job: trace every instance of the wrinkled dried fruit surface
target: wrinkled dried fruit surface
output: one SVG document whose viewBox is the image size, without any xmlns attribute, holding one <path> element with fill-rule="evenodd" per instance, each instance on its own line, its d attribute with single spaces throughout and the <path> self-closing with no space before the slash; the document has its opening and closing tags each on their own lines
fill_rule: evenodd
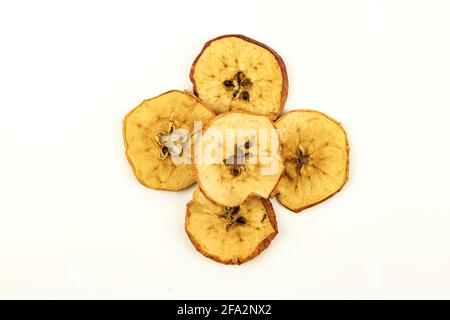
<svg viewBox="0 0 450 320">
<path fill-rule="evenodd" d="M 172 160 L 172 156 L 182 156 L 184 151 L 192 152 L 192 147 L 188 149 L 188 143 L 191 147 L 193 140 L 194 120 L 200 120 L 204 123 L 214 117 L 214 113 L 190 94 L 179 91 L 170 91 L 161 95 L 143 102 L 126 116 L 123 123 L 123 132 L 127 158 L 137 179 L 145 186 L 156 189 L 173 190 L 179 190 L 192 185 L 195 181 L 192 171 L 192 164 L 175 164 Z"/>
<path fill-rule="evenodd" d="M 191 80 L 194 85 L 194 90 L 200 99 L 206 102 L 217 113 L 238 110 L 242 110 L 267 115 L 274 119 L 283 108 L 287 97 L 288 87 L 288 80 L 285 66 L 280 56 L 270 48 L 256 41 L 241 35 L 229 35 L 216 38 L 206 43 L 202 51 L 193 64 L 191 70 Z"/>
<path fill-rule="evenodd" d="M 283 115 L 275 124 L 279 131 L 282 148 L 281 154 L 285 164 L 285 173 L 282 177 L 273 194 L 277 194 L 279 201 L 289 209 L 296 212 L 321 202 L 340 190 L 348 179 L 348 155 L 349 149 L 345 131 L 339 123 L 320 112 L 309 110 L 295 110 Z"/>
<path fill-rule="evenodd" d="M 207 197 L 220 205 L 233 207 L 242 203 L 251 193 L 267 199 L 279 180 L 283 171 L 283 166 L 279 151 L 279 139 L 272 122 L 265 116 L 252 114 L 244 112 L 230 112 L 218 116 L 209 123 L 203 130 L 203 135 L 196 148 L 194 169 L 197 181 L 200 187 Z"/>
<path fill-rule="evenodd" d="M 255 257 L 268 247 L 271 241 L 277 235 L 277 227 L 275 215 L 269 200 L 256 198 L 249 198 L 238 207 L 226 207 L 218 205 L 207 198 L 198 187 L 194 192 L 192 201 L 189 202 L 187 206 L 185 228 L 188 235 L 197 250 L 206 256 L 219 262 L 227 264 L 241 264 Z"/>
</svg>

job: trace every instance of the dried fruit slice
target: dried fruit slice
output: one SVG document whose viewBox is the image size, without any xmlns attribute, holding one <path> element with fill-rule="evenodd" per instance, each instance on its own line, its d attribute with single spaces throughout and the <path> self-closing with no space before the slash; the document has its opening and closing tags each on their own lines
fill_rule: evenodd
<svg viewBox="0 0 450 320">
<path fill-rule="evenodd" d="M 346 133 L 340 124 L 330 117 L 317 111 L 309 110 L 294 110 L 283 115 L 275 124 L 279 131 L 282 148 L 281 154 L 285 164 L 285 173 L 278 184 L 273 194 L 277 194 L 278 199 L 283 206 L 295 212 L 310 207 L 323 201 L 342 189 L 348 179 L 349 159 L 348 155 L 349 149 Z"/>
<path fill-rule="evenodd" d="M 192 171 L 192 161 L 188 161 L 192 151 L 191 146 L 193 142 L 194 121 L 198 120 L 204 123 L 215 116 L 213 112 L 192 95 L 185 92 L 173 90 L 143 102 L 126 116 L 123 123 L 123 133 L 126 150 L 126 155 L 136 177 L 142 184 L 150 188 L 176 191 L 192 185 L 195 181 Z"/>
<path fill-rule="evenodd" d="M 211 40 L 206 43 L 191 67 L 190 77 L 194 87 L 194 91 L 200 99 L 210 105 L 214 112 L 219 113 L 237 110 L 242 110 L 269 116 L 271 119 L 275 119 L 284 106 L 288 91 L 288 81 L 286 68 L 282 59 L 274 50 L 259 42 L 241 35 L 226 35 Z"/>
<path fill-rule="evenodd" d="M 273 123 L 266 116 L 251 114 L 247 112 L 230 112 L 219 115 L 203 128 L 203 133 L 196 146 L 195 153 L 194 172 L 199 186 L 208 198 L 221 205 L 233 207 L 239 205 L 251 194 L 267 199 L 279 180 L 283 171 L 283 166 L 279 151 L 279 139 Z"/>
<path fill-rule="evenodd" d="M 252 197 L 249 198 L 238 207 L 225 207 L 218 205 L 207 198 L 198 187 L 194 192 L 192 201 L 187 204 L 186 218 L 185 223 L 185 229 L 191 241 L 198 251 L 207 257 L 225 264 L 241 264 L 257 256 L 268 247 L 270 243 L 278 232 L 276 218 L 271 204 L 269 200 Z"/>
</svg>

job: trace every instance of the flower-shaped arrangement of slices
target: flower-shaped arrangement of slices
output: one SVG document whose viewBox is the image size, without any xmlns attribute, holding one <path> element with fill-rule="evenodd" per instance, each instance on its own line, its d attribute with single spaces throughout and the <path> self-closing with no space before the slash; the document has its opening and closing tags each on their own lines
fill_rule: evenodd
<svg viewBox="0 0 450 320">
<path fill-rule="evenodd" d="M 347 181 L 349 172 L 349 148 L 346 134 L 341 124 L 321 112 L 312 110 L 293 110 L 281 115 L 288 93 L 288 80 L 286 68 L 282 59 L 274 50 L 259 42 L 241 35 L 224 35 L 208 41 L 192 64 L 190 78 L 193 84 L 193 93 L 174 90 L 144 101 L 125 116 L 123 124 L 123 133 L 127 158 L 138 181 L 149 188 L 174 191 L 186 188 L 197 182 L 191 201 L 186 206 L 185 230 L 194 247 L 205 256 L 225 264 L 241 264 L 257 256 L 267 248 L 278 232 L 276 216 L 269 198 L 276 197 L 282 205 L 293 212 L 297 212 L 322 202 L 341 190 Z"/>
</svg>

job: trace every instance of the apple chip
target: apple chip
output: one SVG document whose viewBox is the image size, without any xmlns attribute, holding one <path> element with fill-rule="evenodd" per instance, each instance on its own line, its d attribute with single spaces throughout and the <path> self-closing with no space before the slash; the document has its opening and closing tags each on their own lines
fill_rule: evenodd
<svg viewBox="0 0 450 320">
<path fill-rule="evenodd" d="M 251 114 L 247 112 L 237 111 L 219 115 L 203 128 L 203 133 L 195 148 L 194 172 L 199 186 L 208 198 L 217 203 L 224 206 L 234 207 L 239 205 L 250 195 L 268 198 L 279 180 L 283 171 L 283 166 L 279 151 L 279 138 L 273 124 L 267 116 Z"/>
<path fill-rule="evenodd" d="M 283 108 L 287 98 L 288 90 L 288 79 L 285 65 L 282 59 L 274 50 L 259 42 L 241 35 L 226 35 L 211 40 L 206 43 L 191 67 L 190 77 L 194 87 L 194 91 L 199 98 L 207 103 L 217 114 L 229 111 L 240 110 L 267 115 L 272 119 L 276 118 Z"/>
<path fill-rule="evenodd" d="M 268 247 L 270 243 L 278 232 L 277 227 L 276 217 L 271 204 L 269 200 L 254 197 L 250 197 L 243 202 L 240 206 L 232 207 L 227 207 L 221 206 L 213 202 L 206 197 L 198 187 L 194 192 L 192 200 L 187 205 L 185 225 L 185 229 L 191 241 L 197 250 L 207 257 L 219 262 L 226 264 L 242 264 L 257 256 Z"/>
<path fill-rule="evenodd" d="M 135 175 L 139 182 L 150 188 L 176 191 L 192 185 L 195 181 L 192 171 L 192 150 L 194 127 L 194 121 L 200 121 L 204 123 L 215 116 L 213 112 L 192 95 L 185 92 L 174 90 L 144 101 L 126 116 L 123 123 L 123 133 L 126 150 L 126 155 Z"/>
<path fill-rule="evenodd" d="M 349 161 L 349 148 L 346 134 L 342 126 L 332 118 L 318 111 L 306 110 L 294 110 L 283 115 L 275 124 L 278 129 L 282 148 L 281 154 L 285 164 L 285 172 L 274 191 L 282 205 L 294 212 L 298 212 L 321 202 L 327 199 L 342 189 L 348 179 Z"/>
</svg>

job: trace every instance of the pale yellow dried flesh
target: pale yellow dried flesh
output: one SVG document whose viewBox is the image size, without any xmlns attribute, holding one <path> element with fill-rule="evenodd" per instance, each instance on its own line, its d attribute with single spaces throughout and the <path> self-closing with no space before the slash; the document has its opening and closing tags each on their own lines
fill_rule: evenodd
<svg viewBox="0 0 450 320">
<path fill-rule="evenodd" d="M 126 148 L 126 154 L 136 177 L 141 183 L 151 188 L 169 190 L 179 190 L 187 187 L 195 182 L 191 163 L 174 164 L 170 155 L 163 159 L 159 159 L 161 148 L 155 138 L 155 133 L 168 131 L 170 122 L 174 124 L 177 129 L 186 129 L 191 135 L 191 145 L 194 126 L 194 121 L 200 121 L 204 123 L 215 116 L 210 110 L 189 94 L 181 91 L 171 91 L 152 99 L 146 100 L 127 115 L 124 121 L 124 137 Z"/>
<path fill-rule="evenodd" d="M 186 230 L 199 251 L 205 255 L 224 263 L 238 264 L 248 259 L 258 248 L 263 241 L 270 236 L 274 236 L 276 231 L 269 218 L 265 207 L 261 199 L 257 198 L 250 198 L 241 205 L 239 210 L 238 215 L 244 218 L 246 223 L 227 228 L 228 223 L 219 217 L 225 213 L 225 207 L 216 204 L 210 200 L 202 193 L 200 189 L 195 189 L 193 196 L 193 200 L 188 204 L 186 224 Z"/>
<path fill-rule="evenodd" d="M 348 173 L 348 145 L 346 135 L 340 124 L 320 112 L 299 110 L 287 113 L 276 122 L 276 126 L 279 130 L 281 145 L 281 153 L 285 163 L 285 172 L 273 194 L 278 194 L 278 198 L 281 203 L 292 210 L 297 211 L 322 201 L 340 190 L 346 182 Z M 298 157 L 299 152 L 309 157 L 306 164 L 300 165 L 293 160 Z"/>
<path fill-rule="evenodd" d="M 231 36 L 213 41 L 204 51 L 196 63 L 193 75 L 197 93 L 201 100 L 205 101 L 217 114 L 229 111 L 242 110 L 265 115 L 278 114 L 282 103 L 283 77 L 281 68 L 276 58 L 269 50 L 258 45 L 240 38 Z M 233 99 L 232 92 L 227 90 L 223 84 L 225 80 L 233 79 L 234 75 L 240 71 L 252 82 L 252 86 L 248 90 L 250 99 L 246 102 L 239 98 Z"/>
<path fill-rule="evenodd" d="M 195 166 L 197 173 L 197 180 L 201 188 L 209 198 L 219 204 L 226 206 L 237 206 L 251 194 L 267 199 L 279 180 L 283 170 L 283 166 L 279 151 L 279 139 L 272 122 L 267 117 L 239 112 L 232 112 L 216 117 L 204 132 L 200 143 L 201 149 L 196 151 L 196 161 Z M 254 156 L 245 160 L 246 168 L 242 170 L 238 176 L 233 176 L 231 167 L 223 163 L 223 159 L 233 157 L 234 150 L 227 146 L 227 129 L 240 129 L 244 134 L 235 140 L 237 145 L 239 140 L 243 142 L 249 140 L 255 141 L 247 151 Z M 211 156 L 216 158 L 212 163 L 207 161 Z M 256 137 L 252 134 L 246 135 L 245 132 L 256 133 Z M 218 133 L 222 140 L 216 138 Z"/>
</svg>

